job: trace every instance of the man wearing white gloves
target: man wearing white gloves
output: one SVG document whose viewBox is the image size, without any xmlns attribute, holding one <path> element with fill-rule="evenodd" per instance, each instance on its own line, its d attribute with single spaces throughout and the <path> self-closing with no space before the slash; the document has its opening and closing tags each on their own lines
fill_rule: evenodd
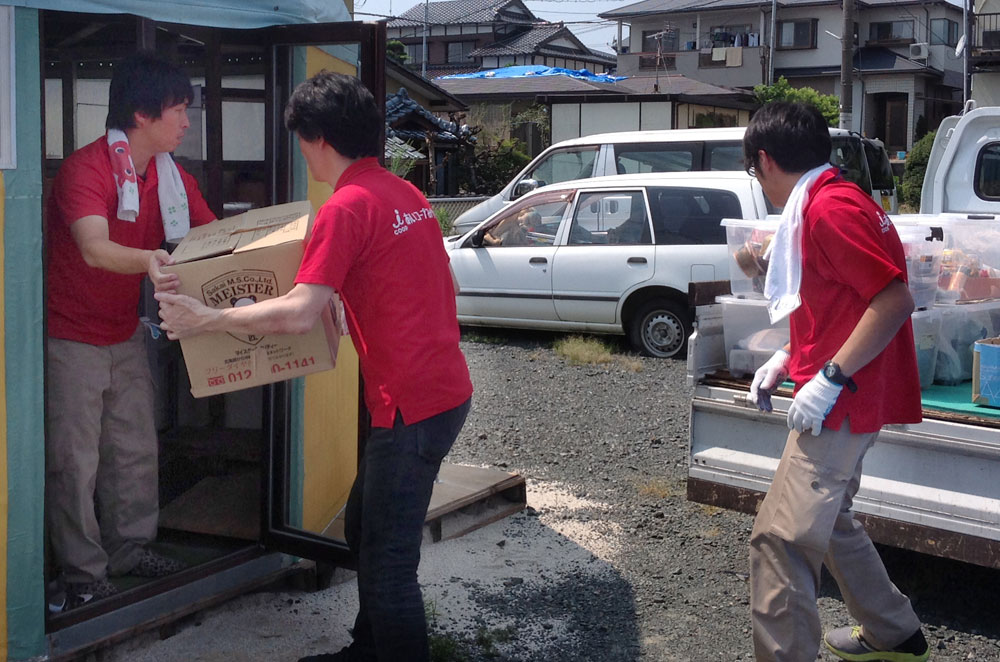
<svg viewBox="0 0 1000 662">
<path fill-rule="evenodd" d="M 762 410 L 771 411 L 770 394 L 788 377 L 797 385 L 787 418 L 790 431 L 773 483 L 759 510 L 751 537 L 751 604 L 755 653 L 758 661 L 815 661 L 822 635 L 816 604 L 821 566 L 824 562 L 838 583 L 849 610 L 860 626 L 834 629 L 822 637 L 828 649 L 842 659 L 924 662 L 929 650 L 910 602 L 890 581 L 874 546 L 850 510 L 859 485 L 863 458 L 884 424 L 921 421 L 920 391 L 910 316 L 914 306 L 907 287 L 903 248 L 889 217 L 859 187 L 843 179 L 828 162 L 831 146 L 826 120 L 813 106 L 780 102 L 766 105 L 751 119 L 744 138 L 745 161 L 771 202 L 784 210 L 772 245 L 765 289 L 772 321 L 790 315 L 790 342 L 755 373 L 748 398 Z"/>
</svg>

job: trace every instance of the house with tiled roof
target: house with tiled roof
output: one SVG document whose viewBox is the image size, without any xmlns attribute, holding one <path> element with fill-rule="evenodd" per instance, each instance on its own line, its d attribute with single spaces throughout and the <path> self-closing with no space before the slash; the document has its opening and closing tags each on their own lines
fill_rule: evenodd
<svg viewBox="0 0 1000 662">
<path fill-rule="evenodd" d="M 507 68 L 479 74 L 436 79 L 438 85 L 470 105 L 470 118 L 478 118 L 486 108 L 494 114 L 493 121 L 512 123 L 519 113 L 539 104 L 546 108 L 550 119 L 551 143 L 575 137 L 612 131 L 667 129 L 707 126 L 745 126 L 757 104 L 751 92 L 708 84 L 676 74 L 627 77 L 582 77 L 533 72 L 531 67 L 522 67 L 525 75 L 516 75 L 516 70 Z M 506 111 L 507 117 L 495 116 Z M 516 135 L 526 143 L 528 138 Z"/>
<path fill-rule="evenodd" d="M 400 41 L 406 46 L 408 67 L 426 72 L 428 78 L 511 65 L 534 64 L 573 69 L 588 69 L 596 74 L 612 70 L 616 64 L 615 55 L 588 48 L 563 23 L 552 23 L 540 20 L 519 0 L 445 0 L 418 4 L 387 23 L 387 39 Z M 426 37 L 427 58 L 424 63 L 424 42 Z"/>
<path fill-rule="evenodd" d="M 391 140 L 394 147 L 393 155 L 413 161 L 413 168 L 406 174 L 406 178 L 428 195 L 452 195 L 457 193 L 457 156 L 462 146 L 476 140 L 467 124 L 461 123 L 454 111 L 446 118 L 430 110 L 410 95 L 406 87 L 399 87 L 395 92 L 387 95 L 385 109 L 387 149 Z M 408 146 L 411 151 L 404 156 L 400 150 L 402 146 Z M 443 96 L 457 100 L 444 90 L 439 90 Z M 466 106 L 461 104 L 456 110 L 464 110 Z M 418 157 L 413 157 L 415 151 Z"/>
<path fill-rule="evenodd" d="M 779 0 L 772 16 L 772 3 L 755 0 L 644 0 L 598 14 L 629 28 L 628 44 L 618 56 L 618 74 L 675 73 L 716 85 L 748 89 L 784 77 L 795 87 L 811 87 L 822 93 L 839 95 L 843 21 L 841 0 Z M 920 128 L 934 129 L 942 118 L 959 110 L 962 102 L 962 61 L 954 53 L 961 32 L 962 10 L 956 0 L 861 0 L 857 2 L 854 68 L 852 129 L 883 140 L 890 152 L 909 150 Z"/>
</svg>

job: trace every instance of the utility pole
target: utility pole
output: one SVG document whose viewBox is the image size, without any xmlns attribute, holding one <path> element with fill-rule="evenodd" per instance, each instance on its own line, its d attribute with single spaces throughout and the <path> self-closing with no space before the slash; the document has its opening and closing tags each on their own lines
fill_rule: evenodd
<svg viewBox="0 0 1000 662">
<path fill-rule="evenodd" d="M 842 48 L 840 108 L 839 125 L 840 129 L 850 129 L 852 121 L 853 97 L 853 61 L 854 39 L 854 0 L 842 0 L 843 10 L 843 27 L 841 40 Z"/>
<path fill-rule="evenodd" d="M 969 12 L 969 4 L 973 0 L 963 0 L 963 19 L 964 39 L 962 52 L 963 70 L 963 110 L 971 95 L 971 91 L 969 71 L 969 51 L 972 43 L 973 27 L 973 14 Z"/>
<path fill-rule="evenodd" d="M 424 15 L 424 27 L 422 39 L 422 50 L 421 73 L 422 78 L 426 78 L 426 65 L 428 57 L 427 40 L 427 36 L 429 28 L 429 7 L 428 9 L 429 0 L 425 0 Z"/>
</svg>

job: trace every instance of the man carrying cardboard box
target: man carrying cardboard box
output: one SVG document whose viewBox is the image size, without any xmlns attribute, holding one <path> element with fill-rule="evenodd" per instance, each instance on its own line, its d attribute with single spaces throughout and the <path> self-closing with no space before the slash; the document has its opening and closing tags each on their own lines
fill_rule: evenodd
<svg viewBox="0 0 1000 662">
<path fill-rule="evenodd" d="M 142 277 L 147 273 L 157 287 L 175 287 L 177 277 L 160 271 L 171 260 L 161 243 L 184 236 L 188 228 L 214 219 L 193 178 L 173 162 L 170 154 L 180 143 L 189 124 L 185 109 L 194 95 L 189 79 L 180 69 L 149 54 L 137 54 L 116 66 L 110 86 L 107 134 L 68 156 L 57 175 L 48 204 L 48 331 L 47 354 L 46 517 L 53 556 L 62 573 L 65 592 L 50 594 L 50 610 L 61 611 L 117 592 L 107 575 L 165 576 L 184 567 L 153 552 L 147 546 L 156 536 L 158 517 L 158 443 L 153 416 L 153 391 L 141 324 L 137 316 Z"/>
<path fill-rule="evenodd" d="M 469 410 L 472 388 L 465 360 L 459 348 L 454 285 L 437 220 L 425 198 L 415 187 L 385 170 L 377 163 L 383 120 L 369 91 L 354 77 L 322 72 L 297 87 L 285 108 L 285 126 L 296 133 L 312 177 L 335 188 L 331 198 L 319 209 L 293 289 L 283 296 L 242 307 L 211 309 L 193 298 L 164 291 L 157 292 L 163 325 L 171 339 L 207 332 L 254 333 L 305 333 L 311 329 L 336 292 L 341 295 L 365 382 L 365 398 L 373 425 L 346 508 L 345 536 L 357 560 L 360 607 L 353 630 L 354 643 L 335 654 L 309 656 L 301 660 L 427 662 L 429 655 L 424 609 L 417 576 L 423 525 L 438 467 L 459 433 Z"/>
</svg>

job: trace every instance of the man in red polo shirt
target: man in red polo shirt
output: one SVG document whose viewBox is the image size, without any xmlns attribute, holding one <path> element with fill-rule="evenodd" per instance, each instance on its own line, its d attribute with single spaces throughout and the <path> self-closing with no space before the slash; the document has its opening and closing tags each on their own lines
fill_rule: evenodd
<svg viewBox="0 0 1000 662">
<path fill-rule="evenodd" d="M 171 258 L 161 246 L 165 239 L 179 239 L 188 228 L 214 219 L 193 178 L 174 163 L 169 153 L 176 149 L 189 125 L 186 109 L 194 91 L 182 70 L 150 54 L 138 54 L 116 65 L 109 92 L 108 134 L 68 156 L 56 177 L 47 207 L 47 354 L 46 515 L 50 545 L 66 591 L 49 594 L 52 611 L 70 608 L 117 592 L 107 575 L 164 576 L 184 567 L 178 562 L 158 555 L 146 546 L 156 537 L 158 518 L 158 443 L 153 416 L 153 392 L 142 326 L 137 316 L 141 282 L 146 273 L 158 287 L 174 287 L 176 277 L 159 271 Z"/>
<path fill-rule="evenodd" d="M 318 212 L 293 289 L 284 296 L 239 308 L 212 310 L 192 298 L 158 291 L 163 325 L 172 339 L 204 332 L 304 333 L 312 328 L 336 291 L 341 294 L 365 383 L 365 398 L 373 423 L 346 508 L 346 539 L 357 560 L 360 607 L 353 630 L 353 643 L 337 653 L 306 657 L 302 660 L 355 660 L 425 662 L 429 657 L 425 615 L 417 575 L 423 526 L 435 478 L 469 411 L 472 386 L 459 343 L 454 286 L 438 223 L 426 199 L 414 186 L 383 169 L 376 158 L 382 149 L 380 138 L 383 122 L 371 93 L 354 77 L 324 72 L 297 86 L 285 110 L 285 127 L 295 132 L 313 178 L 331 185 L 335 191 Z"/>
<path fill-rule="evenodd" d="M 828 164 L 831 145 L 826 121 L 815 107 L 781 102 L 766 105 L 753 116 L 744 136 L 745 160 L 771 202 L 785 209 L 772 245 L 765 289 L 773 321 L 790 314 L 791 342 L 755 374 L 749 396 L 762 410 L 770 411 L 770 393 L 788 376 L 797 386 L 788 414 L 789 436 L 772 484 L 758 512 L 750 542 L 752 619 L 756 660 L 815 661 L 822 634 L 816 605 L 821 565 L 825 563 L 839 585 L 850 613 L 861 625 L 832 630 L 823 637 L 828 650 L 843 659 L 924 662 L 930 652 L 910 602 L 889 580 L 881 559 L 850 507 L 860 483 L 863 458 L 884 424 L 920 422 L 921 414 L 919 383 L 910 315 L 914 306 L 908 290 L 903 248 L 889 217 L 863 192 Z"/>
</svg>

